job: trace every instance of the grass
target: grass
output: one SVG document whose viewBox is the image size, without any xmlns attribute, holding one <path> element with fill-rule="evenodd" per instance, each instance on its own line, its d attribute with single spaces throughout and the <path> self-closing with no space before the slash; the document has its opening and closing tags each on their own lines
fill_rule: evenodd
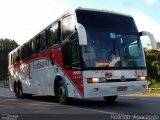
<svg viewBox="0 0 160 120">
<path fill-rule="evenodd" d="M 155 97 L 160 97 L 160 93 L 150 93 L 144 92 L 146 93 L 142 93 L 130 94 L 126 95 L 129 96 L 155 96 L 153 97 L 157 96 Z"/>
</svg>

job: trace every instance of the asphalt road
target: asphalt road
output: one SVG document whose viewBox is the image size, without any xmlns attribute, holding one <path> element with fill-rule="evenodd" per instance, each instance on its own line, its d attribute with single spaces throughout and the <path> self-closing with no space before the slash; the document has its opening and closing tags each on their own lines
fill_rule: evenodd
<svg viewBox="0 0 160 120">
<path fill-rule="evenodd" d="M 106 120 L 110 119 L 115 120 L 131 120 L 129 119 L 138 120 L 143 120 L 141 119 L 146 120 L 146 119 L 151 120 L 160 120 L 160 97 L 135 97 L 123 96 L 119 96 L 115 103 L 111 104 L 108 104 L 101 98 L 82 100 L 78 99 L 74 100 L 70 105 L 62 105 L 56 102 L 56 101 L 53 97 L 35 96 L 29 99 L 17 99 L 14 95 L 8 88 L 0 87 L 0 120 L 47 120 L 51 119 L 58 120 L 91 120 Z"/>
</svg>

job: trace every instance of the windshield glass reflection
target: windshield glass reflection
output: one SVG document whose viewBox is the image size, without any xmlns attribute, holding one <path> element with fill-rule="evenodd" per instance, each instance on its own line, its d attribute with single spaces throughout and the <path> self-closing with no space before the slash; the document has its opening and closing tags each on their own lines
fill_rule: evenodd
<svg viewBox="0 0 160 120">
<path fill-rule="evenodd" d="M 139 39 L 138 35 L 122 34 L 120 34 L 112 32 L 92 31 L 87 31 L 88 46 L 82 46 L 82 54 L 85 67 L 135 67 L 145 67 L 145 64 L 144 55 L 141 43 Z"/>
</svg>

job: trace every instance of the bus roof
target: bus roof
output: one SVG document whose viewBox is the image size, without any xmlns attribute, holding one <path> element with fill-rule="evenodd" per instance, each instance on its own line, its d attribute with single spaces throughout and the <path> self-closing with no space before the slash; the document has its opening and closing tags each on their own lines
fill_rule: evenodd
<svg viewBox="0 0 160 120">
<path fill-rule="evenodd" d="M 83 8 L 79 7 L 79 8 L 74 9 L 74 11 L 79 10 L 93 11 L 98 12 L 102 12 L 109 13 L 116 14 L 124 16 L 133 17 L 130 15 L 118 12 L 108 10 L 104 9 L 105 10 L 101 9 L 103 10 L 98 9 L 88 8 Z"/>
<path fill-rule="evenodd" d="M 22 48 L 20 47 L 26 44 L 26 43 L 30 41 L 34 38 L 38 36 L 38 34 L 42 32 L 43 31 L 48 28 L 57 21 L 64 17 L 65 16 L 69 14 L 74 13 L 75 15 L 76 11 L 82 11 L 80 10 L 85 11 L 102 12 L 115 14 L 123 16 L 131 17 L 133 16 L 129 15 L 118 12 L 106 10 L 95 9 L 91 8 L 85 8 L 77 7 L 79 8 L 72 9 L 67 11 L 58 17 L 56 18 L 58 19 L 56 19 L 46 27 L 39 32 L 34 36 L 22 45 L 19 46 L 10 52 L 9 54 L 11 54 L 11 53 L 16 51 L 20 48 Z"/>
</svg>

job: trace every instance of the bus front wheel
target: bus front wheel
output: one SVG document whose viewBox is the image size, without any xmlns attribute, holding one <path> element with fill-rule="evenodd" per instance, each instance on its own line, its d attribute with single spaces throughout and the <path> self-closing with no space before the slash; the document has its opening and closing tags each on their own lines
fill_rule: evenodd
<svg viewBox="0 0 160 120">
<path fill-rule="evenodd" d="M 115 102 L 115 100 L 116 100 L 118 96 L 106 96 L 102 97 L 104 98 L 106 102 L 111 103 Z"/>
<path fill-rule="evenodd" d="M 59 80 L 58 87 L 57 93 L 58 91 L 57 95 L 58 93 L 58 100 L 60 103 L 66 105 L 64 104 L 68 104 L 69 98 L 68 100 L 67 89 L 64 82 L 61 80 L 60 82 Z"/>
</svg>

